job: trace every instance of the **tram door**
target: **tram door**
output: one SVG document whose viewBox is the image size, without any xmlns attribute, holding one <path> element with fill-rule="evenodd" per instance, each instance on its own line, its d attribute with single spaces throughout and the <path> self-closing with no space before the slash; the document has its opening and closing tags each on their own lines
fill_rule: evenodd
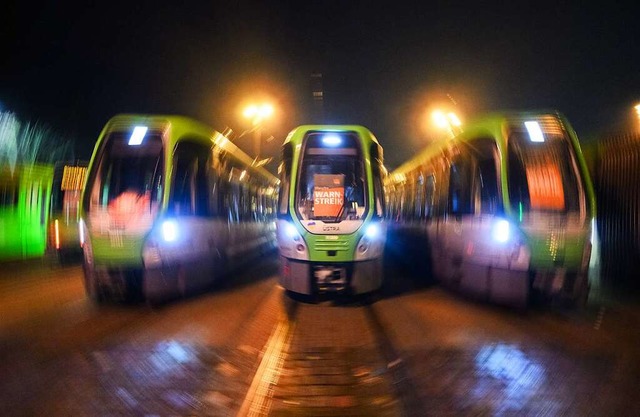
<svg viewBox="0 0 640 417">
<path fill-rule="evenodd" d="M 438 229 L 438 240 L 443 252 L 441 271 L 443 281 L 450 286 L 481 295 L 488 295 L 489 287 L 487 269 L 492 264 L 493 243 L 490 238 L 496 215 L 501 211 L 498 177 L 497 151 L 492 141 L 488 140 L 473 141 L 473 146 L 460 145 L 454 152 L 449 164 L 449 183 L 444 221 Z"/>
</svg>

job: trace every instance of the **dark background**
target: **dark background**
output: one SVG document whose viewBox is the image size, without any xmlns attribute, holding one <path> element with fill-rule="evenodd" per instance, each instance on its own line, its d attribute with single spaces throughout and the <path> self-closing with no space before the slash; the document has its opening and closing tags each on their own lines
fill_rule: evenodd
<svg viewBox="0 0 640 417">
<path fill-rule="evenodd" d="M 109 118 L 118 113 L 175 113 L 199 118 L 219 130 L 229 127 L 238 133 L 250 127 L 241 116 L 241 108 L 251 100 L 271 100 L 276 108 L 275 117 L 264 126 L 264 136 L 276 138 L 263 144 L 263 153 L 275 157 L 286 133 L 298 124 L 314 122 L 363 124 L 371 129 L 382 143 L 389 168 L 394 168 L 438 134 L 427 127 L 429 110 L 442 105 L 454 110 L 465 121 L 483 112 L 504 109 L 555 108 L 567 115 L 584 142 L 604 132 L 633 125 L 633 105 L 640 97 L 638 6 L 633 2 L 592 4 L 585 2 L 461 2 L 286 1 L 245 2 L 226 1 L 174 2 L 164 5 L 157 2 L 11 2 L 1 9 L 0 110 L 15 112 L 20 119 L 45 123 L 75 141 L 76 157 L 87 160 L 100 130 Z M 313 113 L 310 73 L 323 73 L 324 119 Z M 251 153 L 251 141 L 247 135 L 236 142 Z"/>
</svg>

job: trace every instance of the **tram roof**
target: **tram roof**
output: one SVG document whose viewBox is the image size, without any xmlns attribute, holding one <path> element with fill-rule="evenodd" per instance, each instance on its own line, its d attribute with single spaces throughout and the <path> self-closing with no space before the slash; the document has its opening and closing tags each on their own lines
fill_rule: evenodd
<svg viewBox="0 0 640 417">
<path fill-rule="evenodd" d="M 575 137 L 575 133 L 565 117 L 556 110 L 551 109 L 549 110 L 519 111 L 515 110 L 511 110 L 489 113 L 471 120 L 463 125 L 464 131 L 452 138 L 447 138 L 439 139 L 426 146 L 414 157 L 408 160 L 395 169 L 390 172 L 390 180 L 394 181 L 394 174 L 404 174 L 411 171 L 429 160 L 435 155 L 448 148 L 452 142 L 465 142 L 475 137 L 483 136 L 500 137 L 506 124 L 516 121 L 522 121 L 552 116 L 558 119 L 563 127 L 570 135 Z"/>
<path fill-rule="evenodd" d="M 270 183 L 279 184 L 278 178 L 264 167 L 254 165 L 258 161 L 248 155 L 243 151 L 228 138 L 220 132 L 209 126 L 195 119 L 183 115 L 167 114 L 120 114 L 113 117 L 108 121 L 100 135 L 100 140 L 104 137 L 106 133 L 119 128 L 129 127 L 136 124 L 151 126 L 162 126 L 171 125 L 172 133 L 172 146 L 186 133 L 196 133 L 202 137 L 208 138 L 210 142 L 222 148 L 231 154 L 243 164 L 251 171 L 257 173 L 267 179 Z"/>
<path fill-rule="evenodd" d="M 374 134 L 367 128 L 361 125 L 318 125 L 310 124 L 308 125 L 302 125 L 295 128 L 288 134 L 284 142 L 285 144 L 289 142 L 300 143 L 305 134 L 309 132 L 355 132 L 362 138 L 370 141 L 379 145 L 378 141 Z"/>
</svg>

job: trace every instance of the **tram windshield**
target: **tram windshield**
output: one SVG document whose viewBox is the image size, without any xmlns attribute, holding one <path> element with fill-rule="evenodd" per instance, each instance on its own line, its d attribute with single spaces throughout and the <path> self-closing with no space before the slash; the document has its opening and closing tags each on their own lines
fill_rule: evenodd
<svg viewBox="0 0 640 417">
<path fill-rule="evenodd" d="M 125 224 L 132 225 L 136 222 L 146 223 L 150 218 L 154 217 L 162 197 L 163 177 L 163 165 L 162 139 L 159 133 L 145 133 L 140 143 L 132 142 L 133 135 L 129 132 L 115 132 L 110 134 L 101 148 L 96 160 L 95 172 L 90 177 L 86 192 L 85 210 L 89 212 L 92 221 L 99 221 L 98 212 L 107 215 L 100 220 L 110 223 L 108 227 L 118 226 L 126 229 Z"/>
<path fill-rule="evenodd" d="M 339 222 L 345 220 L 356 220 L 364 218 L 367 212 L 366 183 L 366 178 L 361 148 L 355 134 L 315 132 L 307 136 L 300 164 L 300 171 L 296 189 L 296 208 L 301 219 L 308 220 L 321 220 L 327 222 Z"/>
<path fill-rule="evenodd" d="M 520 220 L 529 214 L 540 213 L 581 214 L 584 208 L 584 194 L 578 168 L 575 152 L 569 139 L 563 132 L 544 132 L 533 125 L 535 129 L 531 132 L 524 130 L 512 130 L 508 144 L 509 165 L 508 170 L 509 192 L 510 202 L 515 213 L 519 214 Z"/>
</svg>

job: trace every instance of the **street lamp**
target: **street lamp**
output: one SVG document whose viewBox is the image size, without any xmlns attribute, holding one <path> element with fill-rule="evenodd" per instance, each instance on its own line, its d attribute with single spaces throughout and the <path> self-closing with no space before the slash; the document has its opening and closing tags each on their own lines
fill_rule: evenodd
<svg viewBox="0 0 640 417">
<path fill-rule="evenodd" d="M 260 154 L 261 136 L 262 125 L 264 121 L 272 116 L 274 112 L 274 109 L 272 105 L 267 103 L 261 104 L 252 104 L 246 107 L 243 112 L 243 116 L 248 119 L 250 119 L 253 127 L 254 136 L 255 158 L 258 159 Z"/>
<path fill-rule="evenodd" d="M 432 117 L 437 127 L 442 129 L 446 129 L 450 136 L 453 137 L 456 135 L 456 129 L 458 133 L 462 131 L 461 127 L 462 123 L 458 117 L 455 113 L 451 112 L 446 113 L 440 110 L 436 110 L 432 113 Z"/>
</svg>

